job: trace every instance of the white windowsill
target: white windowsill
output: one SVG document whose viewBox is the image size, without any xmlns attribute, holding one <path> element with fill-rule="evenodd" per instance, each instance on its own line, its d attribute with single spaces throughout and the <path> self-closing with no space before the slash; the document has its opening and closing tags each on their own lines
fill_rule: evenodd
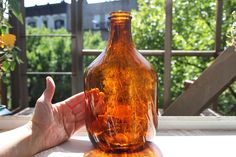
<svg viewBox="0 0 236 157">
<path fill-rule="evenodd" d="M 180 129 L 185 130 L 198 130 L 196 129 L 203 130 L 236 130 L 236 116 L 219 116 L 221 117 L 209 116 L 205 117 L 199 116 L 177 116 L 179 117 L 173 116 L 160 116 L 158 120 L 158 130 L 176 130 Z M 3 116 L 5 117 L 0 117 L 0 130 L 7 130 L 15 128 L 20 126 L 23 125 L 29 121 L 31 117 L 29 116 Z"/>
</svg>

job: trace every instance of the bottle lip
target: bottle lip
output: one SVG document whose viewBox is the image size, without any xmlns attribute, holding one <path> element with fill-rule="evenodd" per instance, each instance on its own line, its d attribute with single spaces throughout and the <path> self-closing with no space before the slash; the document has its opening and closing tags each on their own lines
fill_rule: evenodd
<svg viewBox="0 0 236 157">
<path fill-rule="evenodd" d="M 115 12 L 111 12 L 110 15 L 109 19 L 111 20 L 112 19 L 125 20 L 133 18 L 132 17 L 130 13 L 131 12 L 125 11 L 113 11 Z"/>
</svg>

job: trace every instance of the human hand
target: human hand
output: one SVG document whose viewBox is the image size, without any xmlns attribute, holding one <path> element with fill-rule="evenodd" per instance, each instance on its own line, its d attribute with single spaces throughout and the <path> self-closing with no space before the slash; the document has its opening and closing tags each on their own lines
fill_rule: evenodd
<svg viewBox="0 0 236 157">
<path fill-rule="evenodd" d="M 80 127 L 84 125 L 85 112 L 84 101 L 84 93 L 80 93 L 73 96 L 65 100 L 55 104 L 51 103 L 55 90 L 55 85 L 53 79 L 50 77 L 46 77 L 46 88 L 41 97 L 37 100 L 34 113 L 32 119 L 30 123 L 30 127 L 32 128 L 32 135 L 34 150 L 35 153 L 49 148 L 57 145 L 65 141 L 77 131 Z"/>
</svg>

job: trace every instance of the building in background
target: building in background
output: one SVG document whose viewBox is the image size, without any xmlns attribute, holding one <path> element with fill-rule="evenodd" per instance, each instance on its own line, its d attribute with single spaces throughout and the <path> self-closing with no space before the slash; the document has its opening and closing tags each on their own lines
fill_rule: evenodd
<svg viewBox="0 0 236 157">
<path fill-rule="evenodd" d="M 137 10 L 137 1 L 135 0 L 118 0 L 116 1 L 110 1 L 101 3 L 97 3 L 89 4 L 86 2 L 84 3 L 83 10 L 83 18 L 84 16 L 83 26 L 84 30 L 97 30 L 101 31 L 102 37 L 103 39 L 107 39 L 108 33 L 109 21 L 108 16 L 109 18 L 109 13 L 113 11 L 120 11 L 118 10 L 126 11 Z"/>
<path fill-rule="evenodd" d="M 41 27 L 46 27 L 52 30 L 53 29 L 58 29 L 62 27 L 63 27 L 69 30 L 70 26 L 70 4 L 66 3 L 63 1 L 60 3 L 54 4 L 50 4 L 38 6 L 37 5 L 32 7 L 26 7 L 26 13 L 25 17 L 26 25 L 28 25 L 32 27 L 43 28 Z"/>
<path fill-rule="evenodd" d="M 100 3 L 92 3 L 90 4 L 86 2 L 88 1 L 84 1 L 83 6 L 83 28 L 86 32 L 88 30 L 97 31 L 101 31 L 102 37 L 103 39 L 107 39 L 108 33 L 109 22 L 108 18 L 110 12 L 119 10 L 126 11 L 137 10 L 137 4 L 136 0 L 115 0 L 111 1 L 108 1 Z M 63 1 L 61 3 L 41 5 L 40 6 L 26 7 L 26 25 L 39 28 L 46 27 L 52 30 L 54 29 L 58 29 L 62 27 L 67 29 L 69 32 L 71 29 L 71 9 L 70 4 L 67 3 Z"/>
</svg>

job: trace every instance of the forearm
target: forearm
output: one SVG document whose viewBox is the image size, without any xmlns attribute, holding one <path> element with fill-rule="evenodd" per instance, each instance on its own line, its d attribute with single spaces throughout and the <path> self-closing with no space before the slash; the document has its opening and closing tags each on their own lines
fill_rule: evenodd
<svg viewBox="0 0 236 157">
<path fill-rule="evenodd" d="M 32 137 L 32 133 L 31 124 L 30 122 L 25 125 L 16 129 L 2 133 L 0 135 L 0 156 L 9 157 L 13 157 L 17 156 L 24 157 L 29 157 L 37 153 L 37 146 L 35 145 L 36 143 Z"/>
</svg>

